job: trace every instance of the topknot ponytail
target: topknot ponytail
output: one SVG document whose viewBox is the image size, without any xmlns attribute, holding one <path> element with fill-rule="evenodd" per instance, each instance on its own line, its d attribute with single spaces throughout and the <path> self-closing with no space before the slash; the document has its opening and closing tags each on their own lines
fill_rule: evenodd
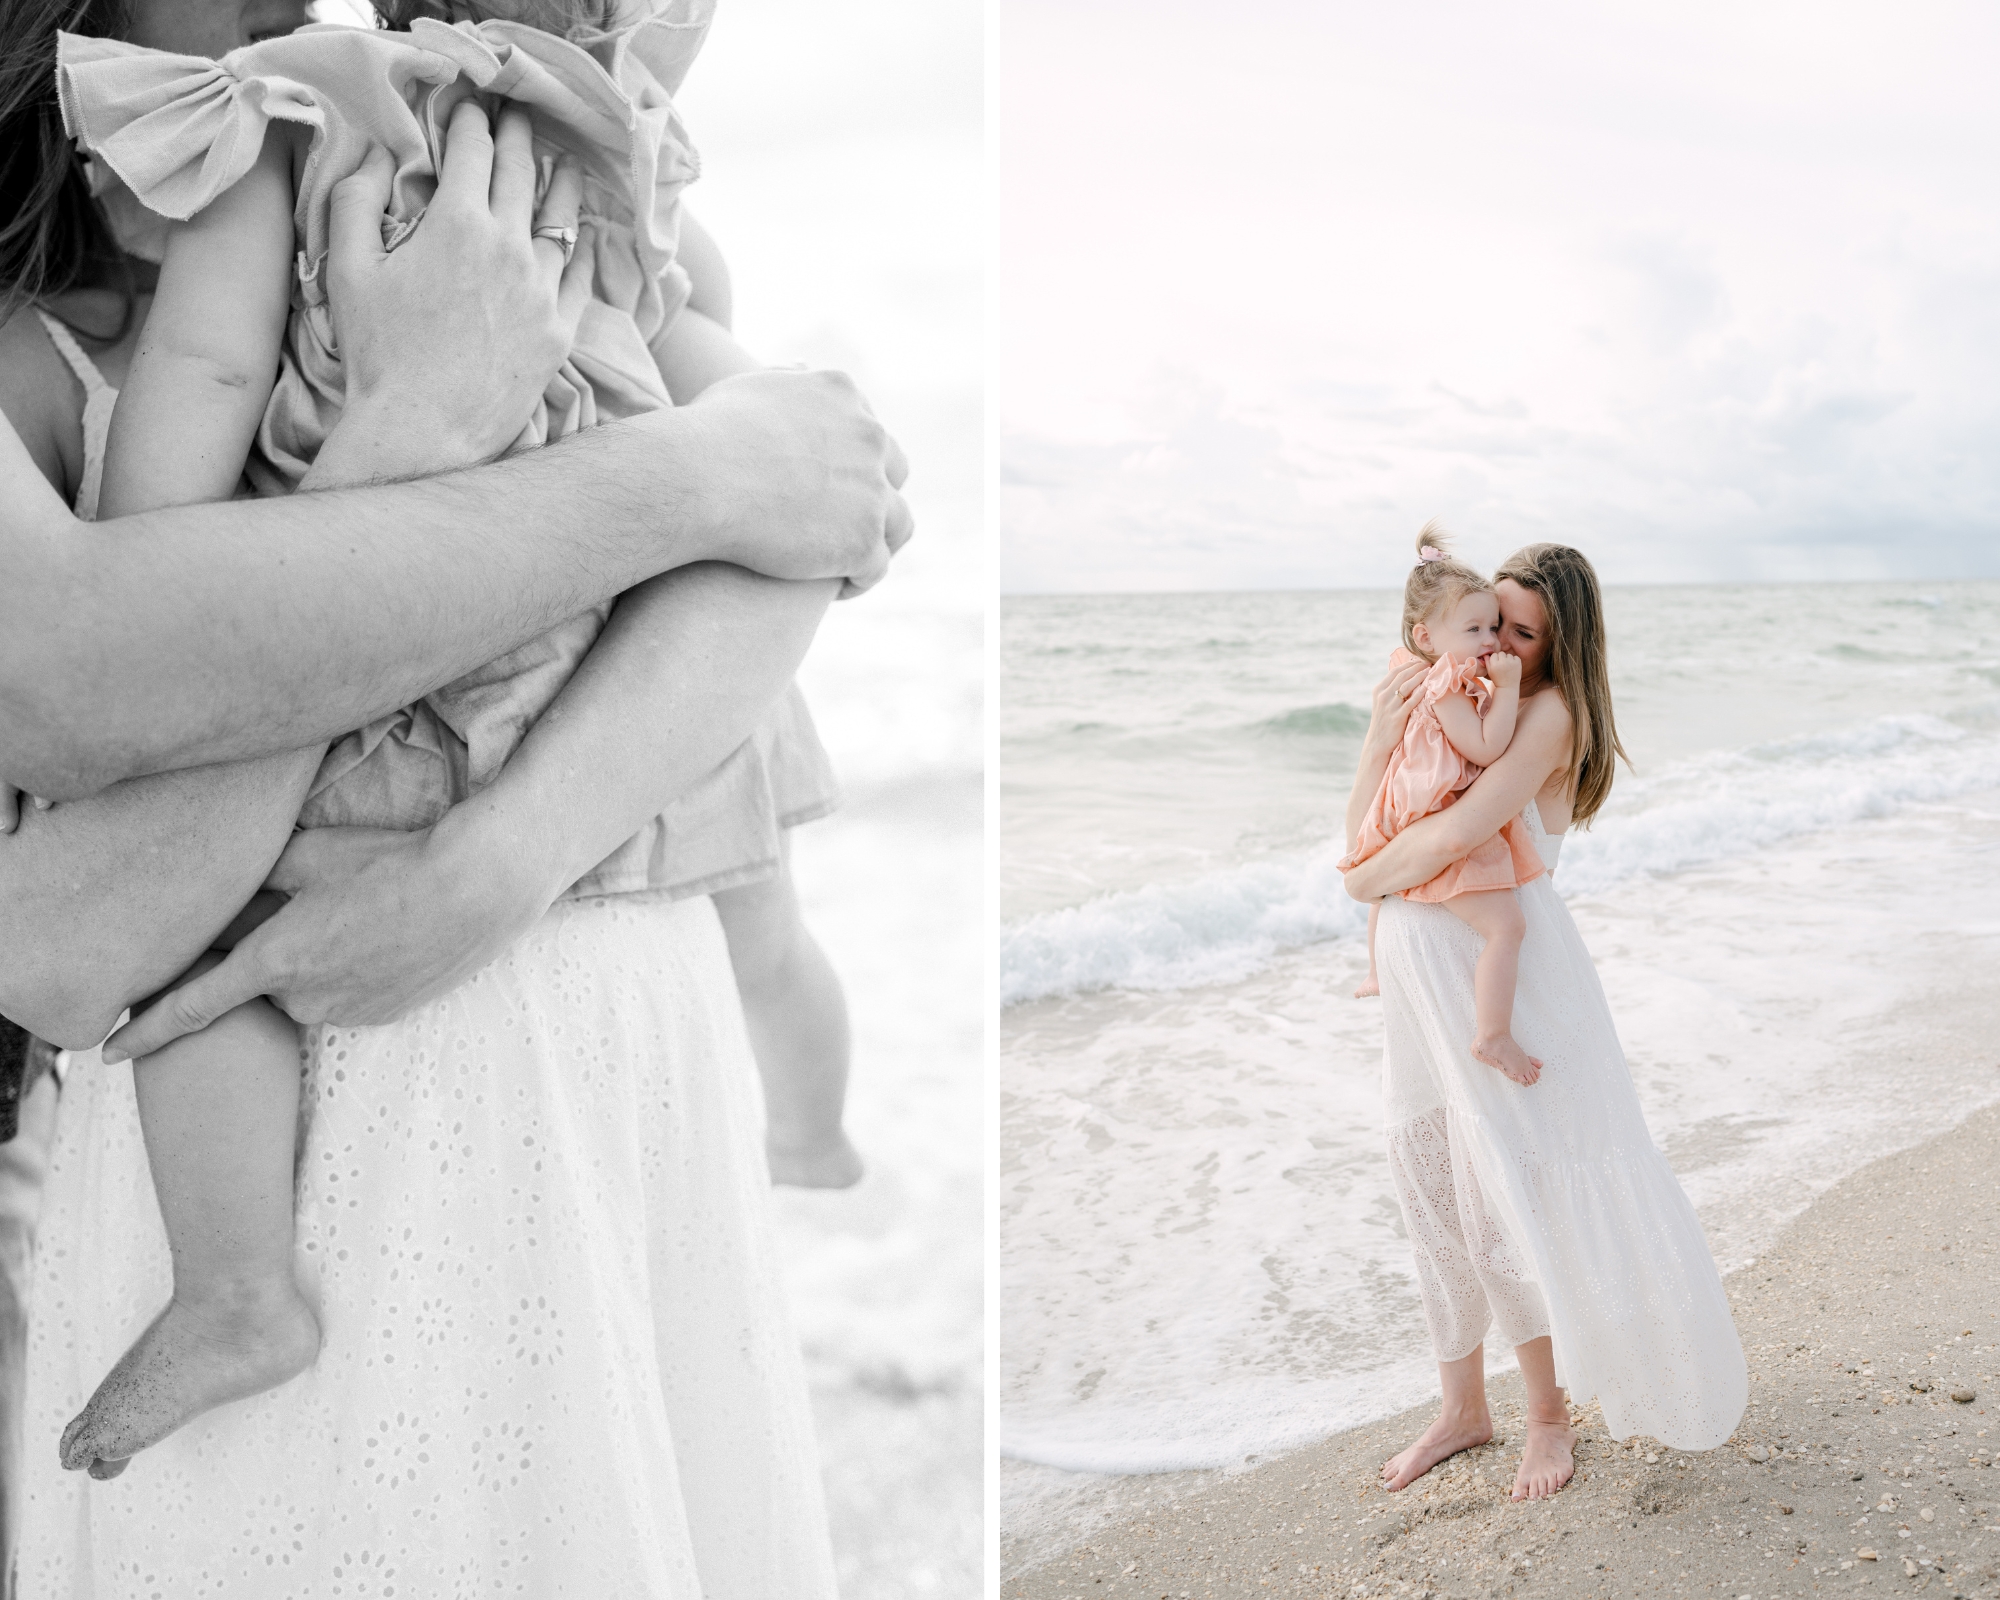
<svg viewBox="0 0 2000 1600">
<path fill-rule="evenodd" d="M 1406 580 L 1402 621 L 1403 646 L 1413 654 L 1429 659 L 1435 658 L 1416 644 L 1414 632 L 1417 623 L 1426 621 L 1447 605 L 1454 605 L 1467 594 L 1491 591 L 1491 582 L 1451 554 L 1451 536 L 1436 519 L 1426 523 L 1416 536 L 1417 563 Z"/>
</svg>

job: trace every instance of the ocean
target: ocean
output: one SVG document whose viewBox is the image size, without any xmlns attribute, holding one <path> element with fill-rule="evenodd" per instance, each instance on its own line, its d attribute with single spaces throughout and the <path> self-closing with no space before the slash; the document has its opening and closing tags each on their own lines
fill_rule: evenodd
<svg viewBox="0 0 2000 1600">
<path fill-rule="evenodd" d="M 1065 1539 L 1081 1475 L 1239 1467 L 1417 1402 L 1436 1382 L 1380 1145 L 1379 1002 L 1351 998 L 1365 964 L 1365 913 L 1340 892 L 1338 827 L 1374 684 L 1397 637 L 1400 595 L 1389 591 L 1008 598 L 1002 610 L 1002 1399 L 1006 1534 L 1016 1554 Z M 1632 760 L 1592 830 L 1571 834 L 1556 879 L 1599 965 L 1650 1126 L 1691 1195 L 1725 1271 L 1749 1261 L 1813 1196 L 1864 1162 L 1927 1137 L 2000 1096 L 2000 1045 L 1978 1058 L 1928 1045 L 1949 1034 L 1961 973 L 1994 971 L 2000 937 L 2000 583 L 1613 588 L 1606 596 L 1618 725 Z"/>
<path fill-rule="evenodd" d="M 678 100 L 704 161 L 687 201 L 729 257 L 739 338 L 763 360 L 848 370 L 907 452 L 917 536 L 876 591 L 831 609 L 799 677 L 847 796 L 841 811 L 793 833 L 793 867 L 806 920 L 843 978 L 855 1037 L 846 1124 L 869 1169 L 849 1192 L 775 1191 L 780 1243 L 811 1389 L 841 1595 L 852 1600 L 977 1594 L 984 1560 L 984 1102 L 986 899 L 983 803 L 985 628 L 982 12 L 967 0 L 883 0 L 857 12 L 796 0 L 729 0 Z"/>
</svg>

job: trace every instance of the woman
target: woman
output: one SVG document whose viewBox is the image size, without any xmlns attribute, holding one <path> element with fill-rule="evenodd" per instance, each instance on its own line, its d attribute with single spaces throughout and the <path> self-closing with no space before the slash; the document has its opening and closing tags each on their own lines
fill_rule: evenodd
<svg viewBox="0 0 2000 1600">
<path fill-rule="evenodd" d="M 1477 937 L 1443 907 L 1384 897 L 1425 882 L 1519 815 L 1552 869 L 1571 822 L 1588 822 L 1608 793 L 1619 745 L 1612 716 L 1600 593 L 1592 566 L 1577 550 L 1543 543 L 1520 551 L 1495 575 L 1502 616 L 1500 647 L 1521 660 L 1521 708 L 1512 745 L 1452 806 L 1408 828 L 1344 879 L 1352 898 L 1382 902 L 1376 952 L 1386 1018 L 1385 1091 L 1390 1157 L 1444 1394 L 1439 1421 L 1382 1469 L 1385 1488 L 1399 1491 L 1446 1457 L 1490 1439 L 1482 1343 L 1493 1321 L 1515 1351 L 1527 1391 L 1527 1437 L 1512 1496 L 1538 1499 L 1569 1481 L 1574 1443 L 1565 1390 L 1598 1400 L 1614 1438 L 1641 1431 L 1682 1449 L 1713 1448 L 1732 1433 L 1747 1399 L 1747 1373 L 1723 1288 L 1692 1208 L 1647 1132 L 1595 970 L 1548 875 L 1517 891 L 1527 923 L 1516 1002 L 1516 1038 L 1545 1065 L 1533 1087 L 1518 1086 L 1470 1056 Z M 1406 722 L 1421 663 L 1395 671 L 1379 687 L 1347 816 L 1351 842 Z"/>
<path fill-rule="evenodd" d="M 417 857 L 457 862 L 445 875 L 492 915 L 484 947 L 433 952 L 425 980 L 445 995 L 390 1027 L 318 1031 L 309 1042 L 298 1171 L 299 1270 L 328 1332 L 319 1363 L 297 1382 L 184 1427 L 113 1489 L 57 1473 L 45 1444 L 165 1290 L 167 1265 L 126 1073 L 85 1056 L 70 1075 L 52 1157 L 30 1339 L 28 1489 L 19 1569 L 24 1593 L 120 1590 L 138 1573 L 165 1592 L 409 1592 L 831 1594 L 831 1572 L 803 1382 L 777 1290 L 746 1045 L 724 944 L 708 901 L 557 898 L 671 797 L 734 747 L 798 662 L 829 587 L 771 584 L 728 569 L 689 569 L 626 598 L 592 654 L 495 783 L 420 835 L 328 829 L 295 843 L 275 876 L 424 881 L 408 870 Z M 298 22 L 257 1 L 201 0 L 137 13 L 151 45 L 215 52 L 261 24 Z M 249 763 L 200 799 L 220 809 L 258 779 Z M 95 801 L 57 808 L 72 831 L 90 827 Z M 526 137 L 503 118 L 495 161 Z M 137 326 L 100 354 L 113 373 Z M 441 440 L 428 468 L 463 464 Z"/>
</svg>

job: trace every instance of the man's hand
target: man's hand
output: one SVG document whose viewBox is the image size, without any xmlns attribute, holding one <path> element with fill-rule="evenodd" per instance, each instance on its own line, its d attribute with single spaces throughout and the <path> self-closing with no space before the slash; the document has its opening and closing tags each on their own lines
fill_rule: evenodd
<svg viewBox="0 0 2000 1600">
<path fill-rule="evenodd" d="M 143 1056 L 201 1028 L 249 999 L 265 994 L 297 1022 L 369 1025 L 392 1021 L 449 990 L 513 945 L 541 917 L 557 892 L 490 856 L 469 860 L 454 847 L 450 831 L 442 827 L 408 832 L 352 828 L 317 829 L 296 834 L 265 885 L 290 897 L 277 912 L 241 936 L 225 960 L 164 992 L 105 1043 L 106 1060 Z"/>
<path fill-rule="evenodd" d="M 1518 688 L 1521 680 L 1521 662 L 1517 656 L 1497 650 L 1486 659 L 1486 675 L 1496 688 Z"/>
<path fill-rule="evenodd" d="M 710 385 L 681 413 L 684 420 L 700 422 L 704 459 L 718 470 L 714 491 L 721 499 L 712 509 L 724 533 L 717 558 L 772 577 L 788 579 L 846 578 L 843 597 L 869 589 L 885 575 L 891 558 L 913 534 L 913 519 L 899 491 L 908 474 L 904 454 L 873 414 L 851 379 L 839 372 L 761 371 L 723 379 Z"/>
<path fill-rule="evenodd" d="M 415 230 L 392 251 L 385 251 L 380 231 L 394 176 L 393 159 L 380 147 L 333 191 L 326 288 L 346 380 L 346 408 L 324 450 L 337 463 L 360 455 L 376 480 L 406 478 L 492 459 L 517 437 L 549 380 L 568 355 L 591 287 L 593 258 L 587 233 L 566 267 L 558 242 L 530 237 L 533 226 L 577 226 L 581 179 L 573 163 L 560 166 L 537 217 L 534 206 L 536 174 L 528 114 L 515 107 L 502 112 L 494 129 L 476 100 L 454 107 L 447 129 L 437 189 Z M 342 470 L 342 481 L 361 481 L 364 474 Z M 322 487 L 316 471 L 304 486 Z"/>
</svg>

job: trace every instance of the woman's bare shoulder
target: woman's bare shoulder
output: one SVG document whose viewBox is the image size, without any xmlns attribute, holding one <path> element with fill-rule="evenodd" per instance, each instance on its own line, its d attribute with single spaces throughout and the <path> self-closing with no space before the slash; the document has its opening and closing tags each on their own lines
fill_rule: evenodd
<svg viewBox="0 0 2000 1600">
<path fill-rule="evenodd" d="M 1552 834 L 1567 832 L 1570 811 L 1569 766 L 1574 730 L 1566 699 L 1552 684 L 1528 699 L 1522 706 L 1514 743 L 1536 753 L 1546 765 L 1546 777 L 1535 797 L 1544 825 Z"/>
<path fill-rule="evenodd" d="M 0 326 L 0 409 L 43 476 L 69 500 L 82 473 L 83 440 L 81 420 L 84 402 L 82 386 L 54 346 L 34 309 L 23 303 Z"/>
<path fill-rule="evenodd" d="M 1518 742 L 1526 734 L 1538 743 L 1552 742 L 1560 745 L 1565 755 L 1573 732 L 1571 715 L 1565 699 L 1560 690 L 1553 685 L 1549 685 L 1526 699 L 1520 706 L 1515 737 Z"/>
</svg>

